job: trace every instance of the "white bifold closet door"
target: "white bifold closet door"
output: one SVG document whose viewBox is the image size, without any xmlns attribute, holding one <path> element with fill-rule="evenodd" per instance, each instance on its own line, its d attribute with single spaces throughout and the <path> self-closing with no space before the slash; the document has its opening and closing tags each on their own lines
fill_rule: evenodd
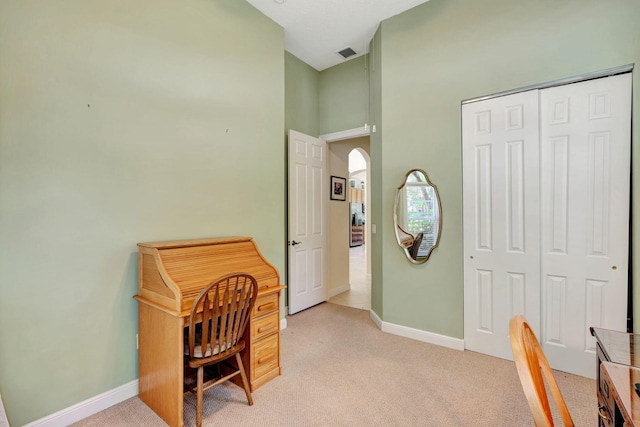
<svg viewBox="0 0 640 427">
<path fill-rule="evenodd" d="M 595 342 L 588 331 L 590 326 L 626 330 L 629 226 L 631 96 L 631 73 L 514 94 L 463 105 L 463 208 L 465 269 L 464 274 L 464 348 L 512 360 L 508 329 L 509 318 L 517 314 L 524 314 L 534 329 L 553 368 L 584 376 L 595 377 Z"/>
</svg>

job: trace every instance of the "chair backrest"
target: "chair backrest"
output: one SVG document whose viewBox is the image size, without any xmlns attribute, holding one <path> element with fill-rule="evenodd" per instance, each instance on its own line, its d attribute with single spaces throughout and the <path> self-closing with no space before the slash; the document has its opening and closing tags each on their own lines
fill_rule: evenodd
<svg viewBox="0 0 640 427">
<path fill-rule="evenodd" d="M 257 295 L 258 287 L 256 279 L 251 275 L 244 273 L 232 273 L 216 280 L 205 287 L 194 301 L 190 314 L 189 323 L 188 345 L 190 358 L 224 358 L 226 353 L 233 351 L 243 335 L 252 311 Z"/>
<path fill-rule="evenodd" d="M 415 261 L 417 259 L 419 250 L 423 239 L 423 233 L 421 232 L 416 235 L 412 245 L 409 250 L 411 258 Z"/>
<path fill-rule="evenodd" d="M 523 315 L 516 315 L 510 321 L 510 339 L 516 367 L 524 392 L 537 427 L 553 427 L 554 423 L 545 385 L 545 380 L 556 407 L 566 427 L 571 427 L 575 426 L 554 377 L 553 372 L 549 364 L 536 336 Z"/>
</svg>

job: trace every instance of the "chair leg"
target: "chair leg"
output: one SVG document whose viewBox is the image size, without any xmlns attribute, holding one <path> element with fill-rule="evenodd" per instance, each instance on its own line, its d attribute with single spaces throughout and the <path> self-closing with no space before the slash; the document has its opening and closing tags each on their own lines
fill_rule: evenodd
<svg viewBox="0 0 640 427">
<path fill-rule="evenodd" d="M 204 368 L 199 366 L 197 373 L 197 391 L 196 395 L 197 399 L 196 406 L 196 427 L 202 427 L 203 409 L 203 386 Z"/>
<path fill-rule="evenodd" d="M 236 358 L 237 362 L 240 372 L 245 392 L 248 402 L 250 406 L 253 405 L 253 402 L 249 385 L 247 377 L 244 368 L 240 355 L 240 353 L 236 353 Z"/>
</svg>

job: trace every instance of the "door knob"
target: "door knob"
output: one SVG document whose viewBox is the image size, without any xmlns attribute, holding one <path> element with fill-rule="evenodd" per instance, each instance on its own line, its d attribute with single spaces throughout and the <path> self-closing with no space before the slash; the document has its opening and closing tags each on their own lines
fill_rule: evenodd
<svg viewBox="0 0 640 427">
<path fill-rule="evenodd" d="M 301 242 L 296 242 L 294 239 L 293 241 L 289 241 L 288 243 L 290 246 L 294 246 L 303 243 Z"/>
</svg>

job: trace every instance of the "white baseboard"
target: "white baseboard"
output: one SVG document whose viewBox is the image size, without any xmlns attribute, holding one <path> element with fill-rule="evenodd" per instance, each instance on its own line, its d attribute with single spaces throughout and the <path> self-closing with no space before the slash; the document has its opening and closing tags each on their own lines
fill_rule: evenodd
<svg viewBox="0 0 640 427">
<path fill-rule="evenodd" d="M 413 339 L 424 342 L 462 351 L 464 350 L 464 342 L 462 339 L 458 339 L 426 331 L 386 322 L 382 322 L 382 326 L 381 331 Z"/>
<path fill-rule="evenodd" d="M 88 417 L 125 400 L 138 395 L 138 379 L 89 399 L 50 415 L 25 425 L 24 427 L 63 427 Z M 0 399 L 0 427 L 10 427 L 7 420 L 5 425 L 1 416 L 5 414 L 2 409 L 2 403 Z M 287 325 L 287 319 L 285 318 L 280 320 L 280 329 L 286 329 Z"/>
<path fill-rule="evenodd" d="M 95 414 L 114 405 L 130 398 L 138 395 L 138 379 L 79 403 L 55 413 L 25 425 L 24 427 L 63 427 Z"/>
<path fill-rule="evenodd" d="M 382 321 L 378 315 L 372 310 L 370 310 L 370 317 L 372 320 L 381 331 L 382 329 Z"/>
<path fill-rule="evenodd" d="M 350 290 L 350 286 L 351 285 L 347 284 L 340 287 L 332 289 L 329 292 L 329 298 L 333 297 L 342 293 Z"/>
<path fill-rule="evenodd" d="M 373 310 L 370 310 L 370 316 L 373 322 L 384 332 L 413 339 L 424 342 L 462 351 L 464 350 L 464 340 L 417 329 L 382 321 Z"/>
</svg>

